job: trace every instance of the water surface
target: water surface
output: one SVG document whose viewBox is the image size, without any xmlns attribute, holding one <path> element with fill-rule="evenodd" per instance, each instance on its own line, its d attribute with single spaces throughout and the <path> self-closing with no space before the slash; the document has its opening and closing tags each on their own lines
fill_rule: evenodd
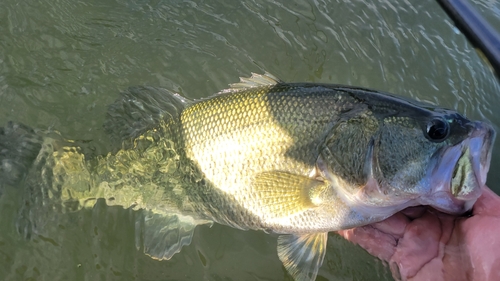
<svg viewBox="0 0 500 281">
<path fill-rule="evenodd" d="M 77 1 L 65 0 L 2 0 L 0 11 L 0 125 L 13 120 L 35 128 L 54 128 L 68 139 L 87 140 L 98 155 L 110 149 L 102 126 L 107 106 L 117 98 L 120 91 L 134 85 L 150 85 L 168 88 L 189 98 L 207 97 L 252 72 L 270 72 L 286 81 L 334 83 L 362 86 L 427 101 L 460 111 L 472 119 L 488 120 L 496 126 L 500 125 L 500 86 L 492 72 L 434 1 L 297 1 L 210 1 L 106 0 Z M 21 192 L 14 188 L 6 191 L 0 200 L 0 280 L 290 280 L 276 254 L 276 238 L 261 232 L 241 231 L 218 225 L 198 228 L 192 244 L 168 261 L 155 261 L 136 250 L 134 242 L 135 212 L 100 203 L 92 209 L 70 213 L 52 220 L 47 216 L 46 235 L 27 240 L 18 235 L 15 225 L 21 202 Z M 320 270 L 318 280 L 392 280 L 391 274 L 383 264 L 357 247 L 331 234 L 324 264 Z M 476 0 L 475 4 L 492 24 L 500 22 L 500 3 Z M 497 141 L 488 182 L 490 187 L 500 194 L 500 174 L 494 172 L 500 168 L 500 148 Z"/>
</svg>

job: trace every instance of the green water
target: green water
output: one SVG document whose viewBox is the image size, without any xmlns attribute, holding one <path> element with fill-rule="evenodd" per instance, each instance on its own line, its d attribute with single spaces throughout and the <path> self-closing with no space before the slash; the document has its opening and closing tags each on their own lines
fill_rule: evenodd
<svg viewBox="0 0 500 281">
<path fill-rule="evenodd" d="M 107 106 L 117 98 L 119 91 L 134 85 L 150 85 L 168 88 L 190 98 L 206 97 L 252 72 L 268 71 L 286 81 L 305 81 L 357 85 L 429 101 L 464 112 L 471 119 L 488 120 L 498 128 L 500 121 L 500 86 L 493 74 L 434 1 L 278 1 L 190 1 L 104 0 L 82 1 L 60 0 L 0 0 L 0 125 L 11 119 L 35 128 L 54 128 L 67 138 L 88 141 L 97 155 L 108 150 L 107 138 L 102 127 Z M 5 191 L 0 201 L 0 280 L 289 280 L 276 254 L 276 237 L 259 232 L 241 231 L 218 225 L 198 227 L 191 245 L 168 261 L 156 261 L 136 250 L 134 240 L 135 212 L 117 207 L 108 207 L 101 203 L 92 209 L 47 218 L 45 228 L 48 234 L 27 240 L 18 235 L 15 224 L 21 203 L 21 191 L 14 189 Z M 331 234 L 325 260 L 317 280 L 391 280 L 391 274 L 383 264 L 360 249 Z M 478 1 L 474 3 L 493 25 L 500 23 L 500 3 L 493 1 Z M 500 194 L 500 147 L 497 141 L 488 182 L 490 187 Z"/>
</svg>

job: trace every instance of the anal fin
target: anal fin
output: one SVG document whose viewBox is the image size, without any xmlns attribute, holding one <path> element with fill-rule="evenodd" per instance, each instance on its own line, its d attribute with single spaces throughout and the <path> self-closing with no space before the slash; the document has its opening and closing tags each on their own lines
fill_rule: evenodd
<svg viewBox="0 0 500 281">
<path fill-rule="evenodd" d="M 315 233 L 296 235 L 287 234 L 278 237 L 278 255 L 284 266 L 293 278 L 298 281 L 315 280 L 319 269 L 323 262 L 327 243 L 328 233 Z"/>
<path fill-rule="evenodd" d="M 211 221 L 204 221 L 196 220 L 191 217 L 178 214 L 174 214 L 164 215 L 145 210 L 141 210 L 139 216 L 136 220 L 136 247 L 139 249 L 143 248 L 144 253 L 157 260 L 168 260 L 175 254 L 181 251 L 182 247 L 191 243 L 194 232 L 196 226 L 202 224 L 211 224 Z"/>
</svg>

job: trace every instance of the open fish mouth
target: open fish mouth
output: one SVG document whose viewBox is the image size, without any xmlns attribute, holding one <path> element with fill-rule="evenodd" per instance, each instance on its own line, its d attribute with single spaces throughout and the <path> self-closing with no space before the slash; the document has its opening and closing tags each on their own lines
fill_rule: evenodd
<svg viewBox="0 0 500 281">
<path fill-rule="evenodd" d="M 477 178 L 473 168 L 472 160 L 470 154 L 470 149 L 467 145 L 462 153 L 455 166 L 450 183 L 450 191 L 453 196 L 457 199 L 462 200 L 470 200 L 479 197 L 477 193 L 484 184 L 479 180 Z"/>
<path fill-rule="evenodd" d="M 431 180 L 428 184 L 431 192 L 420 199 L 421 203 L 432 207 L 446 213 L 453 214 L 461 214 L 470 210 L 476 201 L 482 193 L 482 189 L 486 182 L 487 173 L 489 169 L 493 144 L 495 137 L 495 131 L 489 124 L 482 122 L 472 122 L 466 125 L 470 127 L 469 137 L 460 143 L 447 149 L 442 156 L 440 163 L 436 166 L 432 173 Z"/>
</svg>

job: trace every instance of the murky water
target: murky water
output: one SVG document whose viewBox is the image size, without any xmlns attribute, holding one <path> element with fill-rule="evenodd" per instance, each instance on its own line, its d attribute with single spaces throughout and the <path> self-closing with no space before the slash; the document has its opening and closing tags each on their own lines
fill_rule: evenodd
<svg viewBox="0 0 500 281">
<path fill-rule="evenodd" d="M 103 0 L 81 1 L 59 0 L 2 0 L 0 7 L 0 125 L 11 119 L 35 128 L 55 128 L 66 138 L 88 141 L 97 154 L 105 153 L 109 147 L 102 127 L 107 106 L 117 98 L 120 91 L 134 85 L 150 85 L 168 88 L 190 98 L 206 97 L 252 72 L 268 71 L 286 81 L 304 81 L 358 85 L 429 101 L 464 112 L 471 119 L 489 120 L 498 127 L 500 123 L 500 89 L 498 81 L 463 36 L 454 27 L 434 1 L 301 1 L 193 1 Z M 0 201 L 0 280 L 289 280 L 276 254 L 276 238 L 260 232 L 235 230 L 224 226 L 198 227 L 191 245 L 168 261 L 155 261 L 136 249 L 134 241 L 135 212 L 117 207 L 108 207 L 101 202 L 93 208 L 46 219 L 48 234 L 27 241 L 18 234 L 15 226 L 20 206 L 21 191 L 14 189 L 4 191 Z M 360 249 L 331 234 L 324 264 L 320 270 L 318 280 L 391 280 L 389 271 L 383 264 Z M 491 23 L 500 22 L 500 4 L 496 1 L 478 1 L 474 2 Z M 488 182 L 491 188 L 500 194 L 500 174 L 494 172 L 500 168 L 500 145 L 497 141 Z"/>
</svg>

